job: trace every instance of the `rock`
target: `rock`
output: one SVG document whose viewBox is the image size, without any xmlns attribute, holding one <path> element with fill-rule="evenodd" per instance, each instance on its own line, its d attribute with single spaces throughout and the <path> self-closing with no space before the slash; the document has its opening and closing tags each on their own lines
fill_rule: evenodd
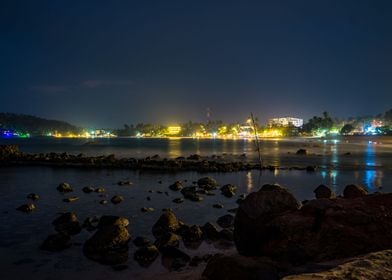
<svg viewBox="0 0 392 280">
<path fill-rule="evenodd" d="M 121 186 L 128 185 L 132 185 L 132 182 L 128 181 L 121 181 L 117 182 L 117 185 Z"/>
<path fill-rule="evenodd" d="M 95 191 L 96 190 L 92 187 L 88 186 L 85 187 L 81 190 L 85 193 L 90 193 Z"/>
<path fill-rule="evenodd" d="M 307 166 L 306 169 L 307 172 L 312 172 L 316 171 L 317 167 L 315 166 Z"/>
<path fill-rule="evenodd" d="M 142 237 L 136 237 L 133 241 L 134 245 L 137 247 L 141 247 L 151 245 L 153 244 L 146 238 Z"/>
<path fill-rule="evenodd" d="M 97 193 L 101 193 L 105 192 L 105 189 L 103 187 L 99 187 L 95 189 L 96 194 Z"/>
<path fill-rule="evenodd" d="M 330 188 L 324 185 L 319 185 L 314 191 L 315 195 L 317 199 L 328 198 L 334 198 L 335 196 L 335 195 Z"/>
<path fill-rule="evenodd" d="M 68 212 L 63 214 L 54 220 L 52 223 L 55 227 L 56 232 L 64 233 L 68 235 L 74 235 L 80 233 L 82 228 L 77 218 L 76 214 L 71 212 Z"/>
<path fill-rule="evenodd" d="M 178 235 L 171 232 L 168 232 L 164 234 L 154 242 L 154 245 L 160 250 L 164 247 L 179 247 L 180 242 L 180 238 Z"/>
<path fill-rule="evenodd" d="M 172 200 L 173 202 L 179 204 L 179 203 L 183 203 L 184 201 L 184 199 L 182 198 L 176 198 Z"/>
<path fill-rule="evenodd" d="M 182 183 L 180 181 L 176 181 L 176 182 L 169 186 L 170 189 L 174 191 L 178 191 L 182 189 L 183 187 Z"/>
<path fill-rule="evenodd" d="M 188 199 L 192 201 L 201 201 L 204 199 L 199 195 L 197 193 L 197 188 L 195 186 L 192 186 L 188 187 L 184 187 L 181 191 L 182 195 L 183 193 L 184 198 Z"/>
<path fill-rule="evenodd" d="M 185 267 L 190 260 L 190 256 L 175 247 L 165 247 L 161 249 L 162 253 L 162 264 L 171 271 L 175 271 L 181 269 L 179 268 Z"/>
<path fill-rule="evenodd" d="M 102 216 L 99 221 L 98 225 L 98 229 L 103 229 L 109 227 L 115 226 L 120 227 L 128 227 L 129 223 L 129 220 L 126 218 L 125 217 L 113 216 L 107 215 L 109 216 Z"/>
<path fill-rule="evenodd" d="M 232 227 L 234 224 L 234 216 L 229 214 L 226 214 L 226 215 L 219 217 L 217 221 L 217 224 L 223 228 L 225 228 Z"/>
<path fill-rule="evenodd" d="M 62 182 L 64 183 L 60 183 L 57 188 L 58 191 L 62 193 L 72 192 L 73 191 L 71 187 L 68 183 Z"/>
<path fill-rule="evenodd" d="M 125 270 L 129 268 L 129 266 L 124 264 L 120 264 L 122 265 L 116 265 L 112 266 L 113 270 L 116 271 L 121 271 Z"/>
<path fill-rule="evenodd" d="M 339 198 L 311 200 L 300 209 L 295 209 L 267 217 L 256 219 L 247 218 L 240 213 L 241 209 L 237 212 L 235 223 L 235 242 L 240 253 L 250 256 L 265 256 L 280 262 L 287 262 L 297 266 L 310 262 L 320 262 L 351 257 L 379 250 L 392 248 L 392 232 L 385 229 L 392 228 L 392 194 L 373 194 L 352 199 Z"/>
<path fill-rule="evenodd" d="M 71 247 L 71 239 L 69 235 L 65 233 L 60 232 L 55 234 L 49 235 L 43 243 L 40 248 L 43 250 L 54 252 L 59 251 L 61 251 L 70 247 Z"/>
<path fill-rule="evenodd" d="M 191 160 L 196 160 L 197 161 L 201 159 L 201 156 L 197 154 L 192 154 L 194 155 L 191 155 L 186 159 Z"/>
<path fill-rule="evenodd" d="M 29 193 L 31 194 L 28 194 L 27 198 L 33 200 L 38 200 L 39 199 L 39 195 L 34 193 Z"/>
<path fill-rule="evenodd" d="M 355 198 L 363 196 L 366 196 L 368 193 L 366 189 L 362 186 L 353 184 L 349 185 L 347 185 L 344 190 L 343 193 L 344 198 Z"/>
<path fill-rule="evenodd" d="M 298 150 L 297 150 L 296 154 L 299 155 L 307 155 L 307 150 L 305 149 L 300 149 Z"/>
<path fill-rule="evenodd" d="M 200 264 L 204 261 L 202 257 L 198 256 L 193 256 L 195 257 L 192 257 L 189 263 L 189 266 L 194 267 L 198 266 Z"/>
<path fill-rule="evenodd" d="M 158 248 L 154 245 L 149 245 L 139 248 L 134 254 L 134 259 L 143 267 L 147 267 L 152 264 L 159 255 L 159 251 Z"/>
<path fill-rule="evenodd" d="M 227 184 L 223 186 L 222 186 L 220 190 L 221 190 L 221 193 L 225 196 L 229 198 L 234 196 L 236 192 L 237 189 L 236 186 L 235 186 L 231 184 Z"/>
<path fill-rule="evenodd" d="M 152 230 L 154 237 L 158 238 L 165 234 L 169 232 L 176 233 L 176 232 L 180 227 L 179 221 L 173 212 L 169 210 L 170 211 L 165 211 L 160 217 L 157 222 L 153 225 Z"/>
<path fill-rule="evenodd" d="M 267 185 L 269 184 L 263 186 L 259 191 L 249 194 L 239 206 L 236 215 L 234 226 L 235 230 L 234 233 L 235 243 L 240 254 L 247 255 L 257 255 L 258 248 L 262 242 L 260 239 L 260 232 L 263 231 L 265 223 L 274 217 L 288 211 L 296 210 L 300 207 L 300 203 L 295 198 L 288 190 L 278 185 Z"/>
<path fill-rule="evenodd" d="M 213 208 L 221 209 L 225 207 L 221 204 L 213 204 Z"/>
<path fill-rule="evenodd" d="M 376 280 L 388 280 L 392 279 L 392 272 L 391 268 L 392 264 L 392 249 L 373 253 L 361 257 L 357 257 L 327 271 L 287 276 L 281 279 L 284 280 L 313 280 L 311 279 L 327 280 L 331 279 L 336 280 L 357 279 Z"/>
<path fill-rule="evenodd" d="M 94 217 L 89 217 L 84 220 L 82 227 L 87 229 L 88 231 L 92 231 L 96 230 L 100 219 L 99 218 L 98 216 L 92 216 Z"/>
<path fill-rule="evenodd" d="M 142 207 L 141 210 L 141 212 L 151 212 L 155 211 L 155 209 L 151 207 Z"/>
<path fill-rule="evenodd" d="M 128 258 L 128 244 L 130 237 L 127 227 L 129 223 L 128 219 L 122 217 L 112 216 L 102 216 L 98 225 L 98 229 L 92 237 L 85 242 L 83 249 L 84 254 L 90 259 L 106 265 L 114 265 L 124 263 Z"/>
<path fill-rule="evenodd" d="M 207 222 L 202 228 L 203 233 L 206 239 L 213 240 L 211 241 L 218 240 L 220 237 L 220 235 L 216 226 L 211 223 Z"/>
<path fill-rule="evenodd" d="M 105 205 L 109 202 L 106 200 L 100 200 L 99 204 L 100 203 L 101 205 Z"/>
<path fill-rule="evenodd" d="M 203 238 L 203 233 L 202 229 L 198 226 L 196 225 L 192 225 L 194 226 L 186 226 L 182 227 L 180 234 L 182 236 L 184 243 L 189 243 L 198 242 L 202 240 Z"/>
<path fill-rule="evenodd" d="M 122 196 L 116 195 L 111 198 L 111 202 L 114 204 L 118 204 L 122 202 L 124 199 Z"/>
<path fill-rule="evenodd" d="M 267 260 L 260 258 L 252 258 L 239 255 L 225 256 L 219 255 L 211 258 L 206 267 L 202 275 L 206 280 L 222 279 L 229 280 L 245 279 L 254 280 L 276 280 L 280 279 L 277 271 L 275 267 L 272 263 Z"/>
<path fill-rule="evenodd" d="M 80 197 L 73 196 L 71 197 L 65 198 L 64 197 L 63 202 L 69 202 L 67 203 L 71 202 L 74 202 L 80 199 L 78 198 Z"/>
<path fill-rule="evenodd" d="M 198 180 L 197 183 L 199 187 L 204 189 L 207 190 L 211 190 L 216 189 L 217 185 L 218 187 L 217 181 L 210 177 L 205 177 Z"/>
<path fill-rule="evenodd" d="M 29 213 L 35 210 L 36 208 L 36 206 L 32 203 L 27 203 L 22 205 L 15 209 L 17 210 L 25 213 Z"/>
<path fill-rule="evenodd" d="M 219 232 L 219 236 L 221 240 L 222 239 L 228 241 L 234 241 L 234 234 L 233 230 L 225 228 L 223 229 Z"/>
<path fill-rule="evenodd" d="M 0 160 L 2 160 L 6 161 L 6 160 L 18 158 L 21 154 L 21 153 L 18 146 L 16 145 L 0 145 Z"/>
</svg>

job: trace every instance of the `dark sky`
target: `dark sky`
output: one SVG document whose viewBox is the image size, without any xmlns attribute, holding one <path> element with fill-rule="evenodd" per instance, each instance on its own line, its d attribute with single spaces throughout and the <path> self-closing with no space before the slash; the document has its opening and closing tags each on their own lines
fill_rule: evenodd
<svg viewBox="0 0 392 280">
<path fill-rule="evenodd" d="M 61 0 L 33 1 L 1 0 L 0 8 L 0 111 L 32 114 L 48 118 L 62 119 L 79 125 L 120 127 L 123 123 L 154 122 L 166 123 L 191 120 L 202 121 L 206 119 L 206 108 L 211 108 L 211 119 L 221 119 L 227 121 L 242 120 L 252 111 L 264 122 L 269 117 L 290 115 L 307 119 L 326 110 L 333 116 L 344 117 L 380 113 L 392 108 L 392 1 L 331 0 L 243 1 L 168 1 L 99 1 Z"/>
</svg>

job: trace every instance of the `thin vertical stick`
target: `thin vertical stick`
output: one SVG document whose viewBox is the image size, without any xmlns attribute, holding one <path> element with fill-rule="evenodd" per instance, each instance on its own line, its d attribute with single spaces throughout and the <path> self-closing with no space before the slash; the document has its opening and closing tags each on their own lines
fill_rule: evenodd
<svg viewBox="0 0 392 280">
<path fill-rule="evenodd" d="M 260 147 L 259 141 L 257 133 L 257 129 L 253 114 L 251 111 L 251 117 L 253 125 L 253 126 L 255 137 L 256 144 L 258 152 L 260 167 L 260 171 L 262 168 L 262 161 Z"/>
</svg>

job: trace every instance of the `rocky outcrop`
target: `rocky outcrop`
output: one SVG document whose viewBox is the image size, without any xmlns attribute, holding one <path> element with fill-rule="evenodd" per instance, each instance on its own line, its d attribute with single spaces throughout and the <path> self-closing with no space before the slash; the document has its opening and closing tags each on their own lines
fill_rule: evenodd
<svg viewBox="0 0 392 280">
<path fill-rule="evenodd" d="M 92 237 L 85 242 L 83 249 L 85 256 L 92 260 L 103 264 L 112 265 L 123 263 L 128 259 L 128 243 L 130 240 L 130 235 L 127 228 L 129 224 L 128 219 L 122 217 L 112 216 L 102 216 L 98 225 L 98 229 Z"/>
<path fill-rule="evenodd" d="M 0 160 L 3 161 L 15 159 L 21 156 L 21 153 L 18 146 L 16 145 L 0 145 Z"/>
<path fill-rule="evenodd" d="M 392 194 L 375 194 L 348 199 L 344 198 L 311 200 L 298 210 L 299 205 L 291 194 L 284 190 L 277 188 L 263 187 L 259 192 L 249 195 L 238 209 L 235 221 L 235 242 L 240 253 L 249 256 L 267 256 L 277 261 L 286 262 L 297 265 L 309 262 L 315 262 L 355 256 L 379 250 L 392 248 L 392 222 Z"/>
<path fill-rule="evenodd" d="M 215 179 L 214 179 L 210 177 L 202 177 L 204 178 L 200 178 L 197 182 L 198 186 L 206 190 L 212 190 L 217 188 L 218 184 Z"/>
<path fill-rule="evenodd" d="M 263 237 L 268 233 L 264 232 L 266 223 L 282 213 L 299 209 L 300 204 L 288 190 L 278 185 L 264 185 L 259 191 L 249 194 L 241 204 L 237 210 L 236 217 L 234 223 L 235 230 L 234 233 L 234 237 L 237 248 L 240 253 L 244 255 L 261 255 L 260 248 L 264 245 Z"/>
</svg>

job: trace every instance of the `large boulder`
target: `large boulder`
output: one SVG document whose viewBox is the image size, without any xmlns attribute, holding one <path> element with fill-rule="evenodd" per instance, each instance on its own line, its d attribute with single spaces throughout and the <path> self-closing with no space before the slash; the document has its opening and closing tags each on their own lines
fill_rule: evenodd
<svg viewBox="0 0 392 280">
<path fill-rule="evenodd" d="M 83 247 L 83 251 L 86 256 L 87 257 L 92 260 L 103 264 L 112 265 L 123 263 L 128 260 L 128 243 L 130 240 L 130 235 L 127 228 L 129 221 L 125 218 L 113 216 L 103 216 L 98 226 L 98 229 L 92 237 L 86 241 Z"/>
<path fill-rule="evenodd" d="M 259 191 L 249 194 L 240 205 L 236 213 L 234 224 L 234 237 L 237 248 L 240 253 L 246 255 L 258 255 L 260 246 L 262 246 L 265 223 L 272 219 L 272 218 L 285 212 L 299 209 L 300 204 L 288 190 L 278 185 L 264 185 Z"/>
<path fill-rule="evenodd" d="M 239 218 L 237 211 L 235 233 L 236 243 L 240 253 L 257 256 L 267 256 L 277 261 L 290 263 L 294 265 L 298 265 L 310 262 L 317 262 L 356 256 L 374 251 L 392 248 L 392 198 L 392 194 L 374 194 L 350 199 L 341 198 L 313 200 L 304 205 L 301 209 L 294 209 L 263 219 L 264 223 L 260 225 L 260 220 L 253 220 L 254 224 L 249 224 L 249 219 L 245 220 L 243 212 Z M 244 235 L 247 231 L 248 235 Z M 253 244 L 253 248 L 249 246 Z"/>
<path fill-rule="evenodd" d="M 154 237 L 159 238 L 163 235 L 169 232 L 176 233 L 179 228 L 180 228 L 180 224 L 177 218 L 174 213 L 170 210 L 166 210 L 160 217 L 157 222 L 153 225 L 152 230 Z"/>
</svg>

